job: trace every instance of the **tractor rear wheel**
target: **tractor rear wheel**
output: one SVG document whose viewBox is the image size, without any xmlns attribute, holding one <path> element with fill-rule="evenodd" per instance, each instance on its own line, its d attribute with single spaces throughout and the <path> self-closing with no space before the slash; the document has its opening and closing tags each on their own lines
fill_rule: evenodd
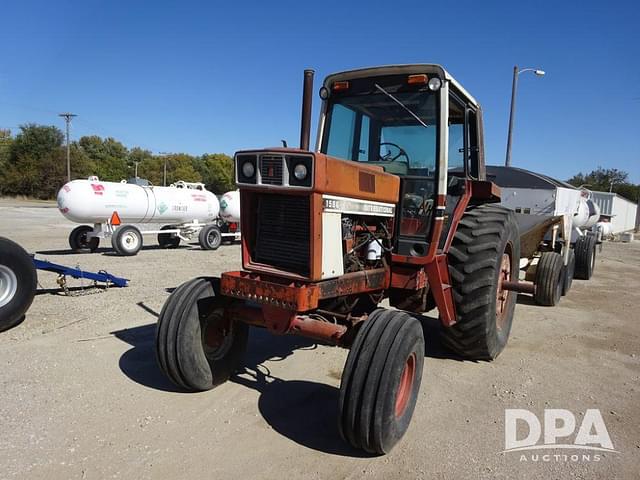
<svg viewBox="0 0 640 480">
<path fill-rule="evenodd" d="M 225 300 L 219 296 L 219 278 L 196 278 L 181 285 L 170 295 L 163 307 L 159 317 L 156 333 L 156 347 L 157 359 L 161 370 L 175 385 L 190 391 L 205 391 L 223 383 L 237 370 L 244 356 L 248 339 L 248 326 L 240 322 L 234 322 L 224 316 Z"/>
<path fill-rule="evenodd" d="M 562 256 L 558 253 L 554 252 L 543 252 L 538 262 L 535 273 L 535 288 L 534 299 L 539 305 L 550 306 L 555 306 L 559 301 L 562 294 L 564 281 L 563 274 L 564 269 Z"/>
<path fill-rule="evenodd" d="M 491 360 L 497 357 L 506 345 L 510 331 L 517 297 L 517 293 L 502 289 L 503 282 L 518 279 L 520 252 L 519 230 L 513 212 L 500 206 L 485 204 L 467 211 L 460 222 L 448 254 L 450 276 L 457 319 L 457 323 L 443 330 L 443 343 L 452 350 L 464 357 L 477 360 Z"/>
<path fill-rule="evenodd" d="M 575 273 L 574 278 L 585 280 L 589 280 L 591 277 L 595 268 L 596 254 L 596 238 L 592 235 L 585 234 L 577 239 L 574 246 L 575 256 L 576 256 Z"/>
<path fill-rule="evenodd" d="M 422 327 L 419 321 L 405 312 L 380 308 L 373 311 L 358 332 L 348 355 L 341 379 L 339 403 L 339 430 L 342 437 L 353 446 L 374 454 L 387 454 L 406 432 L 413 414 L 420 386 L 424 359 L 424 340 Z"/>
</svg>

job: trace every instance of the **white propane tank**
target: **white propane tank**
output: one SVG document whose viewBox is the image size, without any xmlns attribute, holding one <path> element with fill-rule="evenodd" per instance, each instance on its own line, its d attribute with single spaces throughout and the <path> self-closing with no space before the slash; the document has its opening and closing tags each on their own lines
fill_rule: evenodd
<svg viewBox="0 0 640 480">
<path fill-rule="evenodd" d="M 573 226 L 584 229 L 589 229 L 597 223 L 600 217 L 600 209 L 598 205 L 590 199 L 583 196 L 580 199 L 577 210 L 573 218 Z"/>
<path fill-rule="evenodd" d="M 601 221 L 596 223 L 596 231 L 600 232 L 603 239 L 604 238 L 611 236 L 613 232 L 613 227 L 611 223 L 607 222 Z"/>
<path fill-rule="evenodd" d="M 219 203 L 217 197 L 205 189 L 203 184 L 188 183 L 180 181 L 168 187 L 144 186 L 125 182 L 102 182 L 96 177 L 90 177 L 86 180 L 73 180 L 64 185 L 57 194 L 57 202 L 60 212 L 68 219 L 77 223 L 106 223 L 116 211 L 123 223 L 149 223 L 178 224 L 196 221 L 203 223 L 212 222 L 219 214 Z"/>
<path fill-rule="evenodd" d="M 232 223 L 236 223 L 240 221 L 240 194 L 239 189 L 225 193 L 220 200 L 220 217 L 227 222 Z"/>
</svg>

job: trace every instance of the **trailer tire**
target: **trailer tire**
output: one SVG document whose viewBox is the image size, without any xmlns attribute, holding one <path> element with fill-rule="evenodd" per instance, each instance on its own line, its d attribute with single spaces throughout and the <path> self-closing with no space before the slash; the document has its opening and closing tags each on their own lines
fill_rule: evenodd
<svg viewBox="0 0 640 480">
<path fill-rule="evenodd" d="M 573 279 L 575 274 L 575 254 L 574 250 L 570 248 L 568 256 L 569 256 L 567 265 L 563 266 L 563 283 L 562 294 L 563 296 L 567 295 L 571 288 Z"/>
<path fill-rule="evenodd" d="M 216 250 L 221 245 L 222 241 L 222 236 L 219 226 L 213 225 L 207 225 L 202 228 L 199 234 L 199 243 L 203 250 Z"/>
<path fill-rule="evenodd" d="M 477 360 L 491 360 L 496 358 L 506 346 L 511 328 L 517 296 L 515 292 L 503 290 L 501 282 L 518 278 L 520 253 L 519 228 L 512 211 L 500 206 L 489 204 L 485 204 L 466 211 L 461 220 L 448 253 L 449 271 L 457 320 L 454 325 L 443 329 L 442 340 L 444 345 L 465 358 Z"/>
<path fill-rule="evenodd" d="M 159 233 L 157 237 L 158 243 L 161 248 L 174 249 L 178 247 L 181 239 L 172 233 Z M 166 230 L 173 229 L 176 227 L 169 225 L 161 227 L 161 230 Z"/>
<path fill-rule="evenodd" d="M 72 230 L 69 236 L 69 245 L 74 252 L 88 252 L 92 253 L 96 251 L 99 245 L 99 238 L 95 237 L 87 238 L 87 234 L 93 231 L 93 227 L 86 225 L 81 225 Z"/>
<path fill-rule="evenodd" d="M 19 245 L 8 239 L 0 237 L 0 333 L 18 324 L 24 319 L 24 315 L 32 303 L 37 287 L 37 274 L 31 256 Z"/>
<path fill-rule="evenodd" d="M 165 303 L 160 314 L 156 331 L 156 355 L 161 370 L 174 384 L 188 391 L 203 391 L 211 389 L 229 379 L 232 374 L 236 372 L 243 359 L 247 345 L 249 328 L 247 324 L 226 319 L 224 315 L 226 300 L 219 296 L 219 279 L 203 277 L 185 282 L 172 293 Z"/>
<path fill-rule="evenodd" d="M 374 454 L 387 454 L 402 437 L 408 428 L 416 403 L 421 381 L 424 358 L 424 339 L 422 327 L 419 321 L 405 312 L 380 308 L 373 311 L 361 327 L 349 352 L 341 380 L 339 402 L 339 430 L 342 437 L 353 446 Z"/>
<path fill-rule="evenodd" d="M 143 242 L 142 234 L 138 228 L 132 225 L 123 225 L 116 230 L 112 236 L 112 247 L 119 255 L 126 256 L 135 256 L 140 250 L 142 248 Z"/>
<path fill-rule="evenodd" d="M 555 306 L 559 301 L 562 294 L 564 281 L 563 276 L 563 260 L 561 255 L 555 252 L 543 252 L 536 267 L 534 285 L 535 283 L 534 299 L 539 305 L 548 306 Z"/>
<path fill-rule="evenodd" d="M 577 239 L 574 246 L 576 261 L 574 278 L 584 280 L 589 280 L 591 277 L 595 268 L 596 254 L 596 238 L 592 235 L 585 234 Z"/>
</svg>

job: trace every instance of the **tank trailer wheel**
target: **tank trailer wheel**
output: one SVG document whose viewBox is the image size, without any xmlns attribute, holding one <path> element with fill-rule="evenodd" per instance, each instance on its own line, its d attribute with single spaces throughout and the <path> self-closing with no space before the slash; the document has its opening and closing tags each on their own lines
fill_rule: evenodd
<svg viewBox="0 0 640 480">
<path fill-rule="evenodd" d="M 476 360 L 491 360 L 497 357 L 507 344 L 514 313 L 517 293 L 501 289 L 502 282 L 518 278 L 520 253 L 519 229 L 513 212 L 497 205 L 485 204 L 469 210 L 463 216 L 454 237 L 448 256 L 450 277 L 457 317 L 457 323 L 443 330 L 443 343 L 450 349 L 464 357 Z"/>
<path fill-rule="evenodd" d="M 575 265 L 576 259 L 574 250 L 570 248 L 569 253 L 568 264 L 563 267 L 563 272 L 562 276 L 563 278 L 563 282 L 562 295 L 565 296 L 570 291 L 575 273 Z"/>
<path fill-rule="evenodd" d="M 69 244 L 71 249 L 75 252 L 90 252 L 92 253 L 96 251 L 99 245 L 99 237 L 94 237 L 88 238 L 87 234 L 93 231 L 93 227 L 86 225 L 81 225 L 72 230 L 69 236 Z"/>
<path fill-rule="evenodd" d="M 595 236 L 585 234 L 577 239 L 574 246 L 575 256 L 576 257 L 574 278 L 584 280 L 589 280 L 591 277 L 595 268 L 596 254 L 596 241 Z"/>
<path fill-rule="evenodd" d="M 223 383 L 237 370 L 243 359 L 247 344 L 249 327 L 244 323 L 231 321 L 224 316 L 225 298 L 218 296 L 219 288 L 218 279 L 202 277 L 184 283 L 171 294 L 165 303 L 159 317 L 156 333 L 156 351 L 158 363 L 163 373 L 176 385 L 189 391 L 205 391 Z"/>
<path fill-rule="evenodd" d="M 112 236 L 112 247 L 119 255 L 126 256 L 135 256 L 140 250 L 143 244 L 143 240 L 141 232 L 137 227 L 130 225 L 124 225 L 119 227 Z"/>
<path fill-rule="evenodd" d="M 157 235 L 158 243 L 161 248 L 175 249 L 179 246 L 181 238 L 172 233 L 160 233 Z M 170 225 L 162 226 L 160 230 L 165 230 L 174 229 L 174 227 Z"/>
<path fill-rule="evenodd" d="M 562 256 L 555 252 L 543 252 L 538 262 L 535 274 L 535 288 L 534 299 L 538 304 L 546 306 L 555 306 L 559 301 L 562 294 L 564 283 L 563 272 L 564 268 L 563 263 Z"/>
<path fill-rule="evenodd" d="M 342 437 L 353 446 L 374 454 L 387 454 L 406 432 L 413 414 L 420 386 L 424 359 L 424 340 L 422 327 L 419 321 L 405 312 L 380 308 L 373 311 L 361 327 L 349 352 L 341 380 L 339 402 L 339 430 Z"/>
<path fill-rule="evenodd" d="M 222 235 L 220 230 L 218 226 L 211 224 L 213 225 L 207 225 L 200 230 L 199 237 L 199 243 L 203 250 L 215 250 L 221 245 L 222 241 Z"/>
<path fill-rule="evenodd" d="M 5 238 L 0 237 L 0 332 L 8 329 L 20 323 L 33 300 L 37 286 L 37 275 L 31 256 L 19 245 Z"/>
</svg>

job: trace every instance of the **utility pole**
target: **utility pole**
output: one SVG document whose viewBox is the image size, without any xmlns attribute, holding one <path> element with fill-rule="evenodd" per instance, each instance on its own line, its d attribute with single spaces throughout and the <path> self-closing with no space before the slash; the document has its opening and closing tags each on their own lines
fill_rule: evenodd
<svg viewBox="0 0 640 480">
<path fill-rule="evenodd" d="M 67 181 L 71 181 L 70 156 L 70 123 L 72 118 L 78 115 L 71 113 L 67 112 L 59 114 L 59 116 L 64 118 L 66 123 L 66 151 L 67 173 Z"/>
<path fill-rule="evenodd" d="M 170 154 L 167 152 L 159 152 L 159 155 L 162 155 L 164 159 L 163 174 L 163 186 L 165 186 L 166 188 L 167 180 L 167 156 Z"/>
</svg>

